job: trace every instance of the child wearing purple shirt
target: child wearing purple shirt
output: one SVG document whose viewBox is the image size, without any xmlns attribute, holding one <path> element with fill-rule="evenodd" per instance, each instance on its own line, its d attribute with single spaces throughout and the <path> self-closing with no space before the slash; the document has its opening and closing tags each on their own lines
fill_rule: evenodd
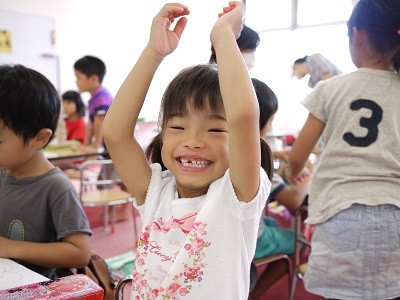
<svg viewBox="0 0 400 300">
<path fill-rule="evenodd" d="M 87 150 L 97 150 L 100 146 L 104 146 L 102 135 L 102 126 L 105 115 L 113 99 L 112 95 L 110 93 L 106 88 L 101 85 L 106 72 L 106 68 L 104 62 L 99 58 L 92 56 L 84 56 L 75 62 L 74 66 L 77 83 L 80 92 L 88 92 L 91 94 L 91 98 L 88 103 L 89 121 L 87 125 L 84 146 Z"/>
</svg>

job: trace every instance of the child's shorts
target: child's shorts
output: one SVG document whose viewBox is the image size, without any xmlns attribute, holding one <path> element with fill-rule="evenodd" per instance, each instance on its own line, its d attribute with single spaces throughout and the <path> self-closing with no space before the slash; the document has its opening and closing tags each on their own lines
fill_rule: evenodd
<svg viewBox="0 0 400 300">
<path fill-rule="evenodd" d="M 368 206 L 356 204 L 339 213 L 324 223 L 316 225 L 312 240 L 311 251 L 308 268 L 304 279 L 305 287 L 309 292 L 320 295 L 326 298 L 367 300 L 386 299 L 392 299 L 400 296 L 400 209 L 393 205 Z"/>
</svg>

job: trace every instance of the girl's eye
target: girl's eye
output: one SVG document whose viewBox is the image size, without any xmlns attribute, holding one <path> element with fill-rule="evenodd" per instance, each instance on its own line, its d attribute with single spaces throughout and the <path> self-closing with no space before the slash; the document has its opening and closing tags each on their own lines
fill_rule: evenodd
<svg viewBox="0 0 400 300">
<path fill-rule="evenodd" d="M 207 131 L 212 132 L 225 132 L 225 130 L 219 129 L 210 129 Z"/>
<path fill-rule="evenodd" d="M 184 130 L 184 128 L 180 126 L 170 126 L 171 129 L 178 130 Z"/>
</svg>

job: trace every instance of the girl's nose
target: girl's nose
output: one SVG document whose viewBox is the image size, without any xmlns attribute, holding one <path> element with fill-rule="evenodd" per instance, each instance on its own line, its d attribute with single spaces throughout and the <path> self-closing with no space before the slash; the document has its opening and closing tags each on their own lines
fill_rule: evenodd
<svg viewBox="0 0 400 300">
<path fill-rule="evenodd" d="M 205 143 L 201 134 L 192 132 L 193 133 L 188 134 L 186 139 L 184 141 L 184 146 L 188 148 L 197 149 L 204 148 L 205 144 Z"/>
</svg>

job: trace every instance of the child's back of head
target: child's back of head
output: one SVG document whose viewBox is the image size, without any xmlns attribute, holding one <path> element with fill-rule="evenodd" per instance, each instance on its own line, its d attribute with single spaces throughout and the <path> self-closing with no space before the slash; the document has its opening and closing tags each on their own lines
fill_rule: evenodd
<svg viewBox="0 0 400 300">
<path fill-rule="evenodd" d="M 23 138 L 25 143 L 36 136 L 39 131 L 44 128 L 48 128 L 52 131 L 52 135 L 49 141 L 53 137 L 57 127 L 60 110 L 60 99 L 56 90 L 50 81 L 44 76 L 38 72 L 20 65 L 11 66 L 3 64 L 0 68 L 0 121 L 17 135 Z"/>
<path fill-rule="evenodd" d="M 353 29 L 354 27 L 365 31 L 373 50 L 380 54 L 384 58 L 390 59 L 390 62 L 396 72 L 400 72 L 400 1 L 396 0 L 362 0 L 357 3 L 348 22 L 348 32 L 350 39 L 353 37 Z"/>
</svg>

